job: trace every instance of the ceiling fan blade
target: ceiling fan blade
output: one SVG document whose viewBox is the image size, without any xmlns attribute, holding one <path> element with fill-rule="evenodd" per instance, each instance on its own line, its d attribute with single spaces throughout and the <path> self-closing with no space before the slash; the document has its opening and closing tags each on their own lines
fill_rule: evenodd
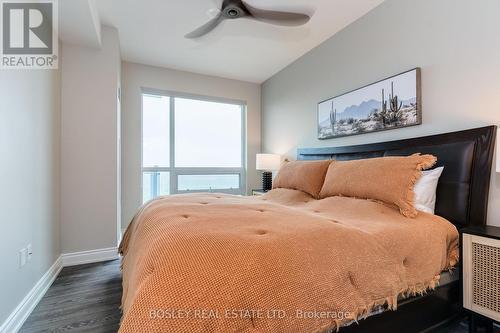
<svg viewBox="0 0 500 333">
<path fill-rule="evenodd" d="M 253 7 L 246 2 L 242 1 L 244 5 L 253 18 L 260 21 L 277 25 L 292 26 L 299 26 L 307 23 L 311 19 L 310 15 L 302 13 L 287 12 L 281 11 L 265 10 Z"/>
<path fill-rule="evenodd" d="M 219 14 L 214 18 L 205 24 L 191 32 L 185 35 L 185 38 L 192 39 L 198 38 L 208 33 L 214 29 L 224 20 L 224 16 L 219 11 Z"/>
</svg>

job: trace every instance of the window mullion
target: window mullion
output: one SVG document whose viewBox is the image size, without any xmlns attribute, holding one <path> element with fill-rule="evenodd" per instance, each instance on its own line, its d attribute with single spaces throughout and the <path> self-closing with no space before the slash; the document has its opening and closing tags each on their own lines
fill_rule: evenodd
<svg viewBox="0 0 500 333">
<path fill-rule="evenodd" d="M 247 128 L 246 123 L 247 123 L 246 110 L 246 106 L 241 105 L 241 154 L 242 154 L 241 158 L 241 162 L 240 185 L 240 190 L 242 195 L 246 194 L 246 177 L 247 161 L 246 157 L 247 153 L 246 148 L 247 137 L 246 132 Z"/>
<path fill-rule="evenodd" d="M 175 97 L 171 95 L 170 100 L 170 158 L 170 166 L 171 170 L 170 175 L 170 184 L 171 194 L 175 194 L 178 193 L 177 179 L 177 175 L 175 165 Z"/>
</svg>

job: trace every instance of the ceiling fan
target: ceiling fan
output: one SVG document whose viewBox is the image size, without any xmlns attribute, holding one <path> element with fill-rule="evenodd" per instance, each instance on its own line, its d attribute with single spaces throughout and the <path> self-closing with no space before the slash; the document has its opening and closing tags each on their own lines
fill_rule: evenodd
<svg viewBox="0 0 500 333">
<path fill-rule="evenodd" d="M 305 24 L 310 20 L 311 16 L 305 13 L 298 13 L 281 11 L 265 10 L 253 7 L 243 0 L 223 0 L 221 9 L 217 11 L 217 15 L 211 20 L 195 30 L 185 35 L 185 38 L 193 39 L 198 38 L 208 33 L 214 29 L 223 21 L 227 19 L 236 19 L 245 17 L 259 21 L 277 25 L 290 26 L 299 26 Z"/>
</svg>

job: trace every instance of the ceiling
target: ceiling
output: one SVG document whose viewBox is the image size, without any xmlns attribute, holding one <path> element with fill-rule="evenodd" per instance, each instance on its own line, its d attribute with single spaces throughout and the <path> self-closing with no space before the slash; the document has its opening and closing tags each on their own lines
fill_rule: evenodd
<svg viewBox="0 0 500 333">
<path fill-rule="evenodd" d="M 267 9 L 285 10 L 304 9 L 315 12 L 310 22 L 300 27 L 283 27 L 271 25 L 247 19 L 227 20 L 208 35 L 195 40 L 185 39 L 184 35 L 208 21 L 211 9 L 220 7 L 221 0 L 97 0 L 95 4 L 101 23 L 118 29 L 123 60 L 134 62 L 259 83 L 264 81 L 384 1 L 381 0 L 246 0 L 252 6 Z M 93 4 L 93 0 L 79 0 Z"/>
<path fill-rule="evenodd" d="M 101 47 L 101 25 L 95 0 L 74 0 L 70 1 L 59 1 L 58 3 L 60 16 L 58 17 L 60 26 L 59 33 L 59 38 L 65 42 L 73 44 L 96 48 Z"/>
</svg>

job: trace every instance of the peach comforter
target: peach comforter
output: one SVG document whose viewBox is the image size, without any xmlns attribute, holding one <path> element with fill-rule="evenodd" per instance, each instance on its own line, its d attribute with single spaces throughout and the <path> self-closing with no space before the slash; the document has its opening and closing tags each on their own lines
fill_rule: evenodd
<svg viewBox="0 0 500 333">
<path fill-rule="evenodd" d="M 372 201 L 340 197 L 317 200 L 300 191 L 276 189 L 261 197 L 242 197 L 218 194 L 181 195 L 162 198 L 149 203 L 137 214 L 127 231 L 120 247 L 123 257 L 123 318 L 119 333 L 182 333 L 237 332 L 241 333 L 296 332 L 329 332 L 364 316 L 382 305 L 395 310 L 398 297 L 424 292 L 435 287 L 442 271 L 456 265 L 458 254 L 458 232 L 452 224 L 437 216 L 421 213 L 414 219 L 405 218 L 394 208 Z"/>
</svg>

